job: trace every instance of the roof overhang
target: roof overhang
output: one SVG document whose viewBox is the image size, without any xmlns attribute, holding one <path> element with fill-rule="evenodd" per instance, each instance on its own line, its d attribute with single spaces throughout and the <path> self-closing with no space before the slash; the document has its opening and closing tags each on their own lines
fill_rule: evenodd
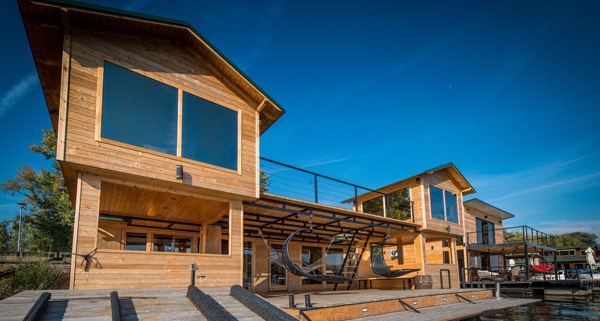
<svg viewBox="0 0 600 321">
<path fill-rule="evenodd" d="M 463 195 L 475 193 L 475 190 L 462 174 L 453 163 L 449 163 L 425 171 L 416 175 L 406 178 L 376 189 L 377 192 L 382 192 L 387 191 L 394 190 L 394 186 L 408 182 L 415 182 L 418 178 L 419 180 L 426 176 L 431 175 L 437 172 L 446 172 L 449 177 L 456 185 L 461 191 Z M 369 192 L 359 195 L 361 197 L 374 197 L 375 193 L 373 192 Z M 354 198 L 342 201 L 346 203 L 354 201 Z"/>
<path fill-rule="evenodd" d="M 46 0 L 42 1 L 26 0 L 18 0 L 21 14 L 54 128 L 57 128 L 60 94 L 63 42 L 64 36 L 71 34 L 72 29 L 90 30 L 96 32 L 125 34 L 163 39 L 186 46 L 208 64 L 217 72 L 223 81 L 257 109 L 260 114 L 260 134 L 265 131 L 286 111 L 280 106 L 212 45 L 187 22 L 167 19 L 72 1 L 60 0 Z"/>
<path fill-rule="evenodd" d="M 472 208 L 484 213 L 497 217 L 503 220 L 514 217 L 514 215 L 498 208 L 491 205 L 476 198 L 463 202 L 466 208 Z"/>
</svg>

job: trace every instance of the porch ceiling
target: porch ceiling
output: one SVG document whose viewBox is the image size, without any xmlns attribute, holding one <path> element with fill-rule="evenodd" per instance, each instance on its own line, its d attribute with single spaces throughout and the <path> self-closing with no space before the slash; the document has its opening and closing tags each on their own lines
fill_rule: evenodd
<svg viewBox="0 0 600 321">
<path fill-rule="evenodd" d="M 103 182 L 101 187 L 100 208 L 100 213 L 118 216 L 135 217 L 160 221 L 182 222 L 200 224 L 212 224 L 220 220 L 229 213 L 229 203 L 190 196 L 146 189 L 107 182 Z"/>
<path fill-rule="evenodd" d="M 373 237 L 381 238 L 388 233 L 393 237 L 412 239 L 419 229 L 417 224 L 400 221 L 372 215 L 359 213 L 341 208 L 324 205 L 268 194 L 263 194 L 259 200 L 244 203 L 244 236 L 249 237 L 261 237 L 261 232 L 264 238 L 275 240 L 284 240 L 294 231 L 312 226 L 314 233 L 304 233 L 297 237 L 304 242 L 315 242 L 320 243 L 329 242 L 333 236 L 356 231 L 373 232 Z"/>
</svg>

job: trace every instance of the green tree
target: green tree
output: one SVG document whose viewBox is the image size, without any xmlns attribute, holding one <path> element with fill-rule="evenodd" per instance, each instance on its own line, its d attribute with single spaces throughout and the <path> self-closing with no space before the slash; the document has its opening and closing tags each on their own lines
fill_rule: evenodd
<svg viewBox="0 0 600 321">
<path fill-rule="evenodd" d="M 574 232 L 570 233 L 566 233 L 562 234 L 556 236 L 556 246 L 574 246 L 578 245 L 589 246 L 596 244 L 597 235 L 593 233 L 581 232 Z"/>
<path fill-rule="evenodd" d="M 7 219 L 3 219 L 0 223 L 0 251 L 9 251 L 15 249 L 11 247 L 12 243 L 11 241 L 12 236 L 11 229 L 11 221 Z"/>
<path fill-rule="evenodd" d="M 261 169 L 260 172 L 260 193 L 267 193 L 269 188 L 269 181 L 270 177 L 266 172 L 266 171 Z"/>
<path fill-rule="evenodd" d="M 384 207 L 389 206 L 388 211 L 388 217 L 390 217 L 401 220 L 406 220 L 411 218 L 411 205 L 408 188 L 403 188 L 401 189 L 390 193 L 385 196 L 379 196 L 370 200 L 364 201 L 362 205 L 363 212 L 378 215 L 383 215 L 384 211 Z M 385 205 L 386 199 L 389 203 Z"/>
<path fill-rule="evenodd" d="M 503 234 L 505 239 L 505 242 L 524 242 L 525 240 L 523 233 L 519 231 L 513 231 L 515 230 L 508 231 L 505 229 Z"/>
<path fill-rule="evenodd" d="M 23 165 L 14 179 L 0 183 L 0 190 L 13 195 L 20 194 L 24 196 L 23 202 L 27 204 L 26 210 L 23 211 L 23 231 L 27 230 L 27 233 L 22 233 L 22 248 L 31 251 L 70 251 L 71 247 L 73 223 L 73 209 L 66 190 L 60 188 L 61 171 L 57 161 L 55 160 L 56 138 L 53 130 L 42 130 L 43 136 L 41 145 L 34 144 L 30 146 L 30 151 L 41 154 L 48 160 L 52 160 L 50 170 L 43 168 L 37 171 L 27 165 Z"/>
</svg>

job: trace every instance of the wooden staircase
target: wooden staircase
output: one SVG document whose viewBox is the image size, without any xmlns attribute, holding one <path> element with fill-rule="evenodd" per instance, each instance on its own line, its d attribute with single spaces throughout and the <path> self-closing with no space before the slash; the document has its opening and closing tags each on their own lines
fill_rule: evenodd
<svg viewBox="0 0 600 321">
<path fill-rule="evenodd" d="M 342 267 L 340 275 L 342 275 L 350 278 L 352 280 L 350 282 L 342 284 L 340 283 L 335 284 L 334 290 L 338 290 L 338 286 L 346 286 L 346 290 L 349 290 L 351 288 L 353 281 L 356 277 L 358 269 L 369 240 L 373 232 L 369 231 L 356 230 L 353 234 L 352 238 L 345 257 Z"/>
</svg>

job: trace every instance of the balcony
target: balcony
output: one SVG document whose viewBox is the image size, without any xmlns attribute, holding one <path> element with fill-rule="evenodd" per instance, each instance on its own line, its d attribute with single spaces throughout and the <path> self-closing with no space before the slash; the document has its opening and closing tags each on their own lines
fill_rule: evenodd
<svg viewBox="0 0 600 321">
<path fill-rule="evenodd" d="M 482 232 L 482 231 L 466 233 L 467 240 L 465 244 L 469 246 L 476 245 L 508 244 L 515 243 L 528 243 L 541 246 L 555 248 L 555 236 L 540 231 L 527 226 L 518 226 L 514 227 L 496 229 L 492 231 Z M 495 242 L 500 238 L 498 236 L 502 236 L 502 243 Z"/>
<path fill-rule="evenodd" d="M 387 194 L 306 170 L 261 157 L 260 162 L 261 173 L 260 182 L 260 190 L 263 195 L 268 194 L 280 196 L 353 211 L 410 222 L 414 222 L 413 209 L 413 202 L 402 197 L 398 197 L 393 193 Z"/>
<path fill-rule="evenodd" d="M 555 236 L 540 231 L 527 226 L 516 226 L 486 231 L 472 232 L 466 233 L 466 242 L 467 250 L 472 251 L 498 255 L 519 255 L 527 257 L 529 254 L 536 253 L 555 253 Z"/>
</svg>

